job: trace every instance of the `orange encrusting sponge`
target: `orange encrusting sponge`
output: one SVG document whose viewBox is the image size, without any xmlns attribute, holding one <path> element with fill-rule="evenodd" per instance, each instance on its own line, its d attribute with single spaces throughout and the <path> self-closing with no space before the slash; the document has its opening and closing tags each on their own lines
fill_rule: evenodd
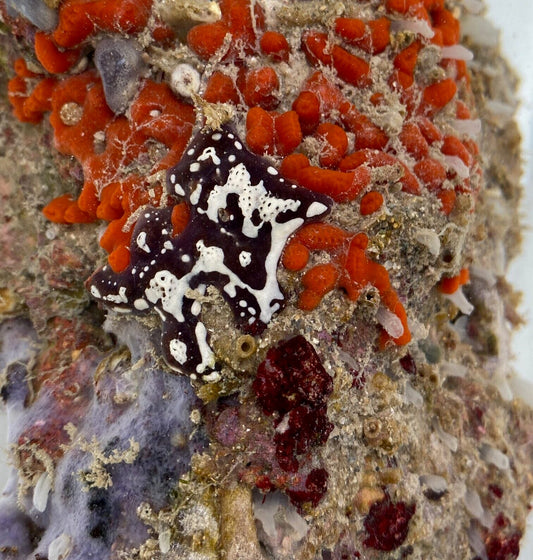
<svg viewBox="0 0 533 560">
<path fill-rule="evenodd" d="M 392 339 L 386 333 L 382 333 L 380 341 L 384 344 L 388 339 L 400 345 L 407 344 L 411 337 L 408 326 L 405 310 L 392 286 L 386 268 L 368 258 L 365 253 L 368 243 L 368 238 L 365 233 L 351 234 L 333 225 L 322 223 L 305 225 L 292 236 L 285 249 L 282 259 L 283 265 L 290 271 L 301 271 L 308 263 L 311 251 L 327 251 L 331 256 L 331 261 L 313 266 L 305 272 L 301 280 L 303 289 L 299 296 L 298 305 L 302 310 L 311 310 L 316 308 L 326 294 L 336 288 L 344 289 L 349 300 L 356 301 L 367 286 L 374 286 L 380 293 L 381 303 L 401 321 L 403 328 L 402 336 Z"/>
</svg>

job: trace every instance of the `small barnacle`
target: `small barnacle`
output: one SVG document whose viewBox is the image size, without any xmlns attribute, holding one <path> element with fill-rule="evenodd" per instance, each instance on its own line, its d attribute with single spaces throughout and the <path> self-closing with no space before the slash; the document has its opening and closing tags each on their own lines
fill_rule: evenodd
<svg viewBox="0 0 533 560">
<path fill-rule="evenodd" d="M 385 373 L 381 372 L 376 372 L 372 378 L 371 383 L 373 388 L 379 391 L 396 391 L 396 383 L 388 377 Z"/>
<path fill-rule="evenodd" d="M 200 86 L 200 75 L 198 71 L 189 64 L 181 63 L 175 66 L 172 71 L 170 77 L 170 85 L 174 92 L 184 97 L 190 98 L 193 93 L 197 93 Z"/>
<path fill-rule="evenodd" d="M 79 123 L 83 115 L 83 107 L 75 102 L 68 102 L 63 104 L 59 112 L 59 116 L 63 124 L 67 126 L 73 126 Z"/>
<path fill-rule="evenodd" d="M 363 433 L 366 441 L 371 447 L 378 448 L 389 454 L 394 453 L 402 443 L 402 435 L 400 426 L 394 419 L 390 418 L 369 417 L 363 421 Z"/>
<path fill-rule="evenodd" d="M 417 370 L 419 376 L 423 379 L 427 380 L 427 382 L 437 388 L 440 384 L 440 378 L 439 374 L 438 367 L 434 365 L 422 363 Z"/>
<path fill-rule="evenodd" d="M 236 342 L 236 351 L 239 358 L 244 359 L 248 358 L 254 354 L 257 348 L 256 340 L 250 335 L 246 334 L 239 337 Z"/>
<path fill-rule="evenodd" d="M 364 291 L 360 300 L 362 304 L 369 307 L 373 309 L 377 309 L 379 305 L 381 300 L 379 291 L 376 287 L 372 286 L 368 286 Z"/>
<path fill-rule="evenodd" d="M 382 435 L 382 425 L 379 419 L 375 418 L 368 418 L 364 420 L 363 428 L 363 432 L 365 437 L 368 442 L 377 442 L 381 439 Z"/>
</svg>

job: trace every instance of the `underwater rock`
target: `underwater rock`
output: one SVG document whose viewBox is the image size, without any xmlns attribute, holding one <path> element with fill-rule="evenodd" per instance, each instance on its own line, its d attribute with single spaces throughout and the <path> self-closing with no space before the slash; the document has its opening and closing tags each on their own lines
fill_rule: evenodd
<svg viewBox="0 0 533 560">
<path fill-rule="evenodd" d="M 484 28 L 478 0 L 367 0 L 340 3 L 266 0 L 176 1 L 156 0 L 49 0 L 45 3 L 0 1 L 3 22 L 11 31 L 0 36 L 7 95 L 0 98 L 0 176 L 2 263 L 0 271 L 0 394 L 8 412 L 11 476 L 0 500 L 0 559 L 295 560 L 422 558 L 517 558 L 532 492 L 533 412 L 510 388 L 510 328 L 520 324 L 516 295 L 505 279 L 507 261 L 516 254 L 520 232 L 519 137 L 512 117 L 516 84 L 492 37 L 479 40 L 474 31 Z"/>
</svg>

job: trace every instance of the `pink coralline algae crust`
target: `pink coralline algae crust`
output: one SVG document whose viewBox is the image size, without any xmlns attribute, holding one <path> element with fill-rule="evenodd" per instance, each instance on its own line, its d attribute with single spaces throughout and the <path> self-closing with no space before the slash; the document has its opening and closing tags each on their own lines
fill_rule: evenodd
<svg viewBox="0 0 533 560">
<path fill-rule="evenodd" d="M 180 163 L 168 172 L 168 195 L 183 197 L 190 206 L 190 220 L 180 235 L 174 236 L 171 220 L 172 208 L 146 208 L 133 233 L 131 261 L 126 271 L 117 274 L 106 265 L 89 279 L 88 286 L 93 297 L 108 307 L 143 312 L 155 307 L 163 318 L 163 353 L 168 364 L 177 371 L 202 374 L 215 368 L 214 355 L 208 344 L 206 330 L 200 318 L 201 305 L 188 291 L 194 289 L 203 297 L 209 284 L 216 286 L 232 308 L 237 326 L 245 332 L 260 333 L 285 301 L 276 277 L 276 271 L 285 240 L 304 223 L 324 216 L 329 211 L 330 199 L 288 183 L 266 161 L 248 151 L 231 128 L 225 125 L 220 132 L 201 132 L 193 139 Z"/>
</svg>

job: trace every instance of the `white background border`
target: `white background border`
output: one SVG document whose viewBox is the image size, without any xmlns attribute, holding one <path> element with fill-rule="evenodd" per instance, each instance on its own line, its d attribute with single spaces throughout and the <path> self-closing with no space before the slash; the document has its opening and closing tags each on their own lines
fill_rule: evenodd
<svg viewBox="0 0 533 560">
<path fill-rule="evenodd" d="M 513 346 L 516 368 L 519 374 L 533 385 L 533 208 L 533 2 L 529 0 L 486 0 L 489 8 L 489 17 L 496 27 L 501 30 L 502 51 L 520 77 L 521 81 L 519 95 L 521 103 L 518 113 L 518 118 L 523 139 L 523 148 L 524 170 L 523 183 L 525 190 L 522 208 L 524 226 L 525 224 L 523 253 L 510 267 L 508 278 L 512 285 L 523 292 L 523 300 L 520 310 L 529 324 L 514 335 Z M 519 560 L 533 560 L 533 513 L 529 515 L 526 535 L 522 541 Z M 525 396 L 530 405 L 533 405 L 533 390 L 529 390 Z"/>
</svg>

